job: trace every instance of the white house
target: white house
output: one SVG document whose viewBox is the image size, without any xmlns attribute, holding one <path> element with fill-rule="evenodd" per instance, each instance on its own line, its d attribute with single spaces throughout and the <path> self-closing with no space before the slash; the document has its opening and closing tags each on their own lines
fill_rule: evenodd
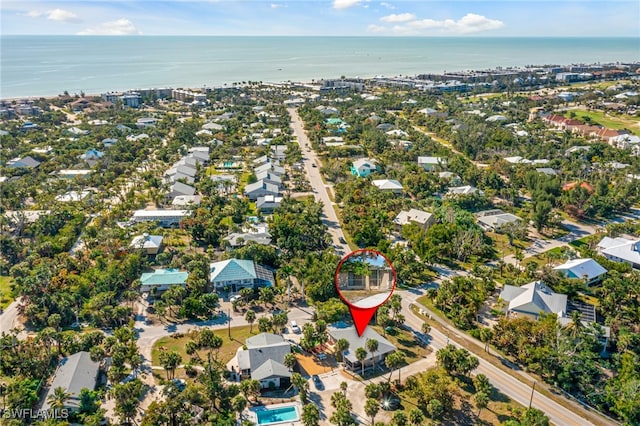
<svg viewBox="0 0 640 426">
<path fill-rule="evenodd" d="M 546 313 L 553 313 L 560 317 L 565 316 L 567 305 L 567 295 L 555 293 L 541 281 L 537 281 L 518 287 L 505 285 L 499 297 L 509 303 L 506 314 L 514 316 L 524 316 L 538 319 L 541 312 Z"/>
<path fill-rule="evenodd" d="M 508 223 L 517 222 L 522 221 L 519 217 L 509 213 L 505 213 L 504 211 L 497 209 L 493 209 L 495 210 L 490 210 L 479 212 L 476 216 L 477 221 L 479 226 L 486 230 L 491 231 L 497 230 L 504 225 Z"/>
<path fill-rule="evenodd" d="M 474 187 L 469 185 L 464 185 L 466 186 L 452 187 L 448 188 L 447 195 L 469 195 L 477 193 L 480 195 L 483 195 L 483 191 L 481 191 Z"/>
<path fill-rule="evenodd" d="M 239 372 L 242 379 L 246 379 L 250 378 L 260 382 L 261 388 L 265 389 L 272 388 L 284 388 L 290 385 L 291 372 L 282 364 L 285 356 L 291 352 L 291 345 L 282 336 L 269 333 L 262 333 L 246 339 L 245 344 L 245 348 L 240 349 L 236 356 L 236 360 Z"/>
<path fill-rule="evenodd" d="M 604 237 L 597 246 L 597 251 L 608 259 L 617 262 L 624 262 L 629 264 L 636 269 L 640 269 L 640 240 L 631 240 L 620 237 L 616 238 Z"/>
<path fill-rule="evenodd" d="M 428 212 L 420 210 L 415 209 L 411 209 L 408 211 L 402 211 L 398 214 L 394 220 L 394 223 L 398 229 L 399 228 L 410 223 L 414 223 L 423 229 L 428 229 L 435 221 L 434 215 Z"/>
<path fill-rule="evenodd" d="M 134 223 L 154 221 L 159 222 L 159 225 L 163 227 L 169 227 L 178 226 L 181 220 L 186 217 L 191 213 L 187 210 L 157 209 L 159 210 L 139 210 L 135 211 L 130 221 Z"/>
<path fill-rule="evenodd" d="M 403 192 L 403 187 L 401 183 L 396 180 L 383 179 L 379 180 L 373 180 L 372 183 L 375 186 L 380 190 L 386 192 L 394 193 L 398 194 Z"/>
<path fill-rule="evenodd" d="M 418 164 L 426 171 L 433 171 L 440 167 L 444 167 L 447 162 L 447 158 L 435 157 L 422 156 L 417 159 Z"/>
<path fill-rule="evenodd" d="M 130 248 L 143 250 L 146 254 L 153 255 L 158 253 L 162 246 L 163 236 L 159 235 L 150 235 L 145 233 L 141 235 L 135 236 L 132 240 L 129 246 Z"/>
<path fill-rule="evenodd" d="M 587 284 L 592 284 L 601 280 L 607 272 L 607 270 L 594 260 L 590 258 L 584 258 L 580 259 L 574 259 L 553 268 L 555 270 L 560 272 L 570 278 L 584 279 Z"/>
</svg>

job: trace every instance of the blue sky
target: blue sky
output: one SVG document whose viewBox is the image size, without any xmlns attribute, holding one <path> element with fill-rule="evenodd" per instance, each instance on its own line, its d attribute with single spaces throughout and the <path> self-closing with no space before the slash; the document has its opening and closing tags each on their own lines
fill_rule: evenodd
<svg viewBox="0 0 640 426">
<path fill-rule="evenodd" d="M 295 0 L 204 0 L 200 1 L 180 0 L 54 1 L 4 0 L 0 3 L 2 34 L 161 35 L 350 35 L 363 36 L 378 35 L 401 36 L 489 36 L 504 37 L 527 36 L 639 36 L 640 1 L 635 0 L 573 0 L 441 1 L 419 0 L 412 1 L 334 0 L 301 1 Z"/>
</svg>

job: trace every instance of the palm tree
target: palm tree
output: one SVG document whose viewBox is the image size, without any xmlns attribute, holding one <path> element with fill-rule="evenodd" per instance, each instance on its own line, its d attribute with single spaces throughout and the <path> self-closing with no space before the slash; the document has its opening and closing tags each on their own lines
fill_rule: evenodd
<svg viewBox="0 0 640 426">
<path fill-rule="evenodd" d="M 297 359 L 293 353 L 289 353 L 284 356 L 284 364 L 291 372 L 297 363 Z"/>
<path fill-rule="evenodd" d="M 379 345 L 379 343 L 377 340 L 373 339 L 367 339 L 366 343 L 367 351 L 371 353 L 372 357 L 372 362 L 375 367 L 375 363 L 374 354 L 378 349 Z"/>
<path fill-rule="evenodd" d="M 344 396 L 346 397 L 346 393 L 347 391 L 348 385 L 346 381 L 342 381 L 340 384 L 340 388 L 342 391 Z"/>
<path fill-rule="evenodd" d="M 301 419 L 304 426 L 318 426 L 320 419 L 320 415 L 318 407 L 314 404 L 304 404 L 302 412 Z"/>
<path fill-rule="evenodd" d="M 371 425 L 373 426 L 374 425 L 375 417 L 377 414 L 380 408 L 380 404 L 379 404 L 378 400 L 372 398 L 368 398 L 365 404 L 365 414 L 371 418 Z"/>
<path fill-rule="evenodd" d="M 571 320 L 565 327 L 570 337 L 574 339 L 579 338 L 582 333 L 584 326 L 581 320 L 582 315 L 579 310 L 572 311 L 570 316 Z"/>
<path fill-rule="evenodd" d="M 483 409 L 487 407 L 489 402 L 489 398 L 487 394 L 484 392 L 479 392 L 474 395 L 474 399 L 476 406 L 479 408 L 478 417 Z"/>
<path fill-rule="evenodd" d="M 242 421 L 242 414 L 243 410 L 246 408 L 248 402 L 246 398 L 242 395 L 236 395 L 232 400 L 231 402 L 233 410 L 238 413 L 238 420 Z"/>
<path fill-rule="evenodd" d="M 419 408 L 413 408 L 409 413 L 409 422 L 413 425 L 418 426 L 422 424 L 424 419 L 424 416 L 422 412 Z"/>
<path fill-rule="evenodd" d="M 489 344 L 493 336 L 493 331 L 489 328 L 481 328 L 479 334 L 480 340 L 485 343 L 485 352 L 488 351 Z"/>
<path fill-rule="evenodd" d="M 431 327 L 429 323 L 425 322 L 422 323 L 421 329 L 424 334 L 429 334 L 431 330 Z"/>
<path fill-rule="evenodd" d="M 365 368 L 364 361 L 367 356 L 367 352 L 364 348 L 360 347 L 356 349 L 355 353 L 356 357 L 361 364 L 362 370 L 362 376 L 364 379 L 364 366 Z"/>
<path fill-rule="evenodd" d="M 252 333 L 252 326 L 256 319 L 256 314 L 253 310 L 249 309 L 245 314 L 245 319 L 250 325 L 250 333 Z"/>
<path fill-rule="evenodd" d="M 68 392 L 62 387 L 57 387 L 52 394 L 47 397 L 47 401 L 52 409 L 60 409 L 64 408 L 65 403 L 72 395 Z"/>
<path fill-rule="evenodd" d="M 336 354 L 340 354 L 340 361 L 344 361 L 344 353 L 349 347 L 349 341 L 344 338 L 340 338 L 336 343 L 335 348 Z"/>
</svg>

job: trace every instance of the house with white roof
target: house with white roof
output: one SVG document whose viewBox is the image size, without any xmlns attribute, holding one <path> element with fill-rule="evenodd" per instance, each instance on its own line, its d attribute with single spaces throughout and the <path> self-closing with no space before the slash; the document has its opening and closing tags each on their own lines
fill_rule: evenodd
<svg viewBox="0 0 640 426">
<path fill-rule="evenodd" d="M 190 215 L 188 210 L 158 209 L 156 210 L 139 210 L 135 211 L 130 221 L 134 223 L 147 222 L 152 222 L 157 221 L 161 227 L 177 227 L 182 219 Z"/>
<path fill-rule="evenodd" d="M 155 127 L 157 123 L 158 120 L 154 118 L 146 117 L 148 118 L 140 118 L 136 121 L 136 125 L 138 128 Z"/>
<path fill-rule="evenodd" d="M 377 161 L 373 159 L 367 158 L 362 158 L 356 160 L 352 162 L 351 171 L 352 175 L 360 177 L 364 177 L 368 176 L 377 170 Z"/>
<path fill-rule="evenodd" d="M 379 180 L 372 180 L 372 184 L 382 191 L 391 193 L 398 194 L 402 193 L 403 189 L 402 185 L 399 181 L 395 180 L 385 179 Z"/>
<path fill-rule="evenodd" d="M 506 224 L 514 222 L 518 222 L 522 220 L 517 216 L 503 211 L 498 209 L 493 209 L 480 212 L 476 214 L 476 219 L 479 226 L 488 231 L 495 231 L 499 229 Z"/>
<path fill-rule="evenodd" d="M 395 225 L 397 230 L 401 230 L 402 226 L 406 225 L 410 223 L 415 223 L 421 228 L 426 230 L 435 223 L 435 216 L 428 212 L 412 208 L 408 211 L 402 211 L 398 214 L 394 220 Z"/>
<path fill-rule="evenodd" d="M 408 133 L 402 130 L 398 129 L 394 129 L 386 132 L 384 133 L 387 135 L 396 138 L 406 138 L 409 136 Z"/>
<path fill-rule="evenodd" d="M 87 190 L 79 191 L 72 191 L 65 192 L 65 194 L 57 195 L 55 198 L 56 201 L 61 202 L 78 202 L 83 200 L 90 196 L 91 192 Z"/>
<path fill-rule="evenodd" d="M 271 270 L 250 260 L 234 259 L 228 260 L 211 263 L 210 268 L 210 281 L 216 291 L 224 290 L 226 287 L 232 292 L 237 292 L 242 288 L 274 287 L 275 283 L 274 275 Z"/>
<path fill-rule="evenodd" d="M 193 206 L 200 206 L 202 198 L 200 195 L 178 195 L 173 198 L 171 205 L 175 208 L 179 208 L 184 209 Z"/>
<path fill-rule="evenodd" d="M 478 193 L 479 195 L 483 195 L 483 191 L 477 189 L 476 187 L 468 185 L 464 185 L 466 186 L 452 187 L 448 188 L 447 193 L 448 196 L 465 195 L 469 195 Z"/>
<path fill-rule="evenodd" d="M 230 248 L 234 248 L 239 247 L 245 245 L 250 242 L 256 243 L 257 244 L 270 245 L 272 240 L 271 235 L 267 232 L 247 232 L 243 233 L 232 233 L 222 239 L 227 242 Z"/>
<path fill-rule="evenodd" d="M 256 209 L 260 211 L 261 213 L 266 214 L 271 214 L 278 207 L 279 207 L 283 199 L 283 197 L 271 195 L 264 195 L 266 196 L 258 197 L 256 204 Z"/>
<path fill-rule="evenodd" d="M 130 243 L 129 247 L 133 249 L 143 250 L 145 254 L 152 255 L 156 255 L 160 250 L 162 246 L 163 236 L 159 235 L 150 235 L 146 233 L 144 234 L 135 236 Z"/>
<path fill-rule="evenodd" d="M 597 244 L 597 252 L 612 261 L 629 263 L 634 269 L 640 269 L 640 240 L 631 240 L 621 237 L 615 238 L 605 237 Z"/>
<path fill-rule="evenodd" d="M 268 162 L 260 165 L 254 168 L 254 173 L 257 175 L 264 172 L 268 172 L 275 175 L 284 175 L 285 171 L 284 167 L 280 166 L 278 162 Z"/>
<path fill-rule="evenodd" d="M 426 171 L 433 171 L 439 168 L 446 166 L 447 162 L 447 158 L 436 157 L 422 156 L 417 159 L 418 164 Z"/>
<path fill-rule="evenodd" d="M 582 258 L 580 259 L 576 259 L 570 260 L 563 264 L 555 267 L 553 269 L 560 272 L 569 278 L 584 279 L 587 285 L 593 284 L 603 279 L 603 278 L 607 272 L 607 270 L 594 260 L 590 258 Z"/>
<path fill-rule="evenodd" d="M 555 293 L 541 281 L 537 281 L 518 287 L 505 285 L 499 297 L 508 302 L 507 315 L 514 316 L 523 316 L 538 319 L 541 313 L 551 313 L 556 314 L 559 318 L 565 316 L 567 308 L 567 295 Z"/>
</svg>

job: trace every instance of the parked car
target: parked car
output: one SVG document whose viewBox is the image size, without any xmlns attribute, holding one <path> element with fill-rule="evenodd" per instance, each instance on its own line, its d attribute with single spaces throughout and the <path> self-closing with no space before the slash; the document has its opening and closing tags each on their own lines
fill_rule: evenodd
<svg viewBox="0 0 640 426">
<path fill-rule="evenodd" d="M 342 237 L 340 237 L 339 240 L 340 243 L 343 244 L 347 244 L 347 241 Z"/>
<path fill-rule="evenodd" d="M 301 333 L 301 329 L 300 328 L 295 321 L 292 320 L 291 323 L 291 329 L 294 333 L 299 334 Z"/>
<path fill-rule="evenodd" d="M 242 299 L 242 296 L 240 295 L 233 295 L 235 296 L 231 296 L 229 300 L 232 303 L 238 301 Z"/>
<path fill-rule="evenodd" d="M 312 379 L 317 390 L 323 390 L 324 388 L 323 382 L 321 380 L 318 375 L 314 375 L 313 374 Z"/>
</svg>

